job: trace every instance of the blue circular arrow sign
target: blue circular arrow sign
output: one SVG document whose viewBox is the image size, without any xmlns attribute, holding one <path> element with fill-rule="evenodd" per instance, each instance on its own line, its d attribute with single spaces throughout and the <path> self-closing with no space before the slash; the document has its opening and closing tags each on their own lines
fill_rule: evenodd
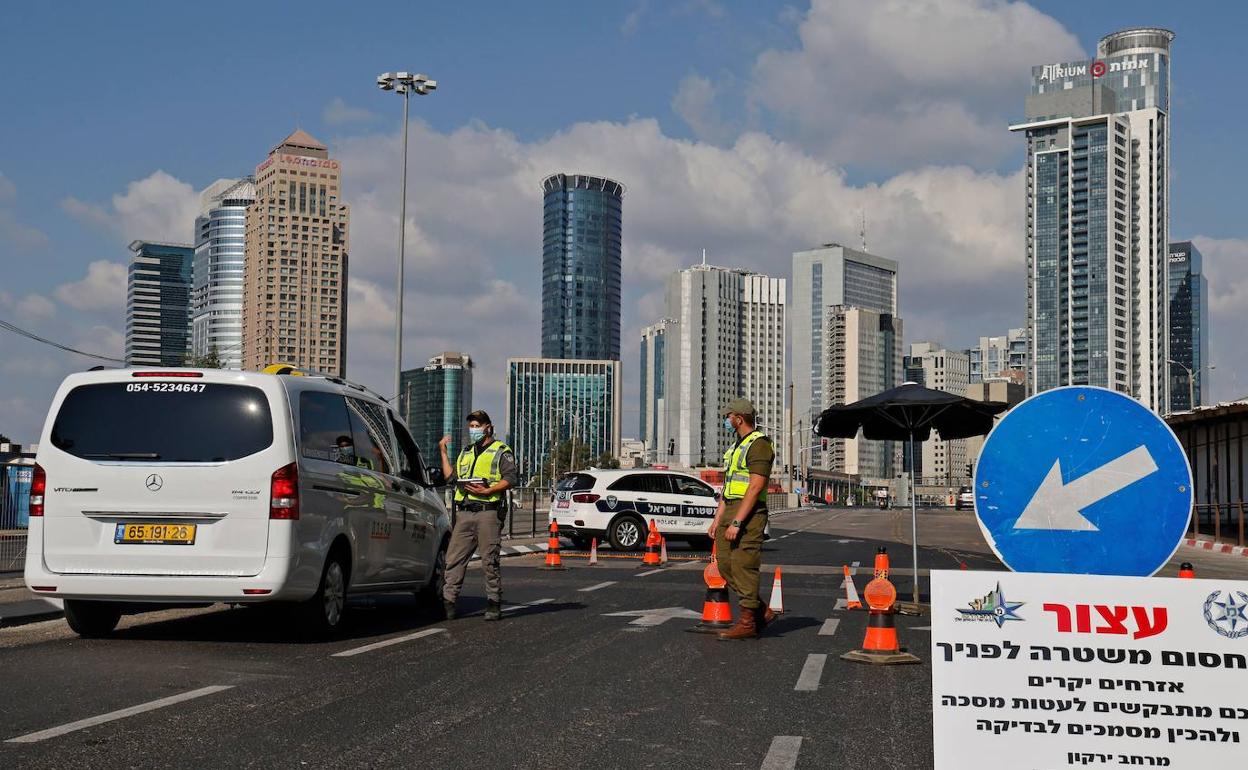
<svg viewBox="0 0 1248 770">
<path fill-rule="evenodd" d="M 1120 393 L 1097 387 L 1075 386 L 1045 391 L 1026 400 L 1009 412 L 989 434 L 975 472 L 976 515 L 986 539 L 999 558 L 1013 571 L 1140 576 L 1151 576 L 1167 563 L 1177 548 L 1188 526 L 1193 498 L 1191 470 L 1181 444 L 1165 422 L 1140 403 Z"/>
</svg>

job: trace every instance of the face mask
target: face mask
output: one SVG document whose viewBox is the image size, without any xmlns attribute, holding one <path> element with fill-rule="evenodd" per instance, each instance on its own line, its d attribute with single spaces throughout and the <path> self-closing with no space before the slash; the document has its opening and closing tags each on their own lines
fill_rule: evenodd
<svg viewBox="0 0 1248 770">
<path fill-rule="evenodd" d="M 724 419 L 724 425 L 727 431 L 731 433 L 735 433 L 736 429 L 732 422 L 731 418 L 729 417 Z"/>
<path fill-rule="evenodd" d="M 468 432 L 470 440 L 473 443 L 479 442 L 485 436 L 485 432 L 484 428 L 469 428 Z"/>
</svg>

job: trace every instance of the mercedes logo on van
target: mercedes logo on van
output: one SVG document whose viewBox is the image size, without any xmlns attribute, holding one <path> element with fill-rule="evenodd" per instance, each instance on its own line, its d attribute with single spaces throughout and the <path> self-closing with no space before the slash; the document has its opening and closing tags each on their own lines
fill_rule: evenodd
<svg viewBox="0 0 1248 770">
<path fill-rule="evenodd" d="M 158 474 L 152 474 L 147 477 L 145 484 L 148 490 L 153 491 L 157 491 L 161 489 L 163 485 L 163 480 Z"/>
</svg>

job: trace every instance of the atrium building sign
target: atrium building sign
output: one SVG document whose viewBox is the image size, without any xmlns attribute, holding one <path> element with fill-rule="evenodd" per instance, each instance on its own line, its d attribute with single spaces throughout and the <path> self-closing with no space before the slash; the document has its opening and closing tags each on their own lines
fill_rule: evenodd
<svg viewBox="0 0 1248 770">
<path fill-rule="evenodd" d="M 1033 74 L 1037 81 L 1042 82 L 1063 81 L 1090 75 L 1095 79 L 1107 74 L 1128 73 L 1140 70 L 1155 71 L 1151 55 L 1111 60 L 1093 60 L 1070 63 L 1060 63 L 1041 65 L 1033 68 Z"/>
</svg>

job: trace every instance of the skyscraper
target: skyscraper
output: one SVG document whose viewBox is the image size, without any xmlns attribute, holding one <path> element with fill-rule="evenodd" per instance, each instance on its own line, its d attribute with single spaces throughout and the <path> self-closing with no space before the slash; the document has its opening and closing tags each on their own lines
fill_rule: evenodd
<svg viewBox="0 0 1248 770">
<path fill-rule="evenodd" d="M 466 418 L 472 409 L 473 361 L 468 355 L 457 352 L 445 352 L 429 359 L 424 368 L 402 371 L 399 399 L 399 411 L 427 460 L 436 459 L 437 444 L 445 434 L 453 438 L 447 452 L 450 457 L 457 457 L 460 450 L 467 445 L 467 427 Z"/>
<path fill-rule="evenodd" d="M 1026 135 L 1026 244 L 1028 279 L 1029 391 L 1036 392 L 1071 384 L 1097 385 L 1129 394 L 1156 411 L 1167 408 L 1168 298 L 1166 286 L 1170 136 L 1170 44 L 1175 35 L 1164 29 L 1143 28 L 1120 31 L 1100 39 L 1095 60 L 1033 66 L 1025 121 L 1010 128 Z"/>
<path fill-rule="evenodd" d="M 967 395 L 970 371 L 970 357 L 967 352 L 950 350 L 935 342 L 917 342 L 911 344 L 909 355 L 904 359 L 905 378 L 925 387 L 963 396 Z M 966 475 L 967 449 L 965 440 L 943 440 L 934 435 L 926 441 L 920 442 L 914 453 L 915 475 L 929 483 L 959 485 Z M 909 442 L 905 442 L 902 459 L 903 470 L 908 470 L 910 465 Z"/>
<path fill-rule="evenodd" d="M 1192 242 L 1176 242 L 1169 245 L 1168 268 L 1170 335 L 1170 357 L 1175 363 L 1170 364 L 1170 411 L 1184 411 L 1203 404 L 1203 371 L 1209 366 L 1207 358 L 1209 351 L 1208 284 L 1203 272 L 1203 257 Z"/>
<path fill-rule="evenodd" d="M 340 162 L 329 158 L 326 146 L 299 129 L 278 144 L 255 170 L 256 199 L 246 214 L 245 290 L 243 308 L 242 368 L 256 370 L 278 361 L 337 376 L 346 376 L 346 352 L 349 208 L 340 201 Z"/>
<path fill-rule="evenodd" d="M 671 460 L 685 465 L 718 465 L 735 438 L 724 428 L 721 411 L 728 401 L 741 396 L 754 401 L 761 429 L 773 435 L 779 466 L 788 443 L 783 440 L 785 349 L 786 280 L 744 271 L 701 264 L 670 275 L 667 285 L 667 314 L 674 321 L 667 326 L 665 346 L 665 416 L 656 442 L 662 450 L 675 445 Z"/>
<path fill-rule="evenodd" d="M 254 180 L 248 179 L 222 179 L 209 186 L 202 194 L 200 213 L 195 222 L 195 250 L 192 279 L 192 335 L 191 352 L 196 358 L 204 357 L 215 351 L 224 369 L 242 368 L 242 315 L 244 286 L 246 211 L 256 198 Z"/>
<path fill-rule="evenodd" d="M 559 173 L 544 179 L 541 349 L 543 358 L 618 360 L 620 356 L 622 213 L 623 185 L 612 180 L 588 175 Z"/>
<path fill-rule="evenodd" d="M 590 465 L 604 452 L 618 457 L 621 443 L 620 419 L 621 385 L 619 361 L 606 360 L 508 358 L 506 418 L 508 427 L 507 443 L 514 449 L 521 480 L 550 479 L 552 457 L 557 457 L 556 447 L 565 441 L 575 441 L 575 458 L 588 458 Z M 554 468 L 556 475 L 569 472 L 567 465 Z"/>
<path fill-rule="evenodd" d="M 824 334 L 834 307 L 853 308 L 874 312 L 889 317 L 878 321 L 877 325 L 890 326 L 896 318 L 898 303 L 897 292 L 898 262 L 832 243 L 813 249 L 794 253 L 792 263 L 793 291 L 792 376 L 794 383 L 793 420 L 807 430 L 822 410 L 834 403 L 848 403 L 833 401 L 826 387 L 830 372 L 844 369 L 846 363 L 831 355 Z M 815 450 L 809 460 L 812 467 L 824 467 L 822 452 Z M 895 365 L 900 372 L 902 353 L 898 346 Z M 874 393 L 862 392 L 861 398 Z"/>
<path fill-rule="evenodd" d="M 188 244 L 136 240 L 129 245 L 132 255 L 128 270 L 126 314 L 125 361 L 127 366 L 184 366 L 189 350 L 191 276 L 194 248 Z"/>
<path fill-rule="evenodd" d="M 825 308 L 826 320 L 821 336 L 827 363 L 822 372 L 821 391 L 828 405 L 852 403 L 901 384 L 903 374 L 902 321 L 892 314 L 843 305 Z M 901 442 L 856 439 L 830 439 L 828 451 L 810 463 L 832 471 L 856 476 L 873 483 L 887 483 L 901 472 Z"/>
<path fill-rule="evenodd" d="M 660 435 L 667 435 L 665 407 L 666 386 L 665 363 L 667 332 L 670 325 L 676 322 L 671 319 L 665 319 L 642 329 L 640 345 L 640 375 L 639 434 L 645 451 L 645 459 L 651 462 L 659 462 L 669 454 L 668 446 L 660 445 Z"/>
</svg>

